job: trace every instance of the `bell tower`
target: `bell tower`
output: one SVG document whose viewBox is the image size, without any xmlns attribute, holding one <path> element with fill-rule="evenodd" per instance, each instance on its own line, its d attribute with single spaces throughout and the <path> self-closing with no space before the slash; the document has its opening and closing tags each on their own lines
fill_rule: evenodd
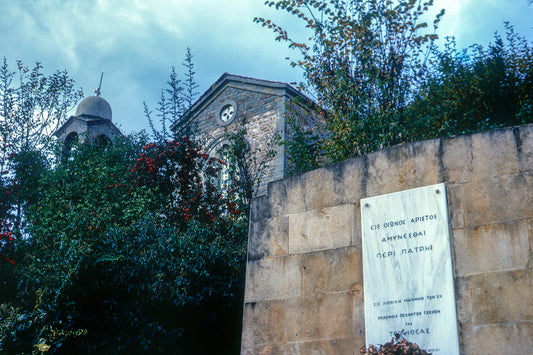
<svg viewBox="0 0 533 355">
<path fill-rule="evenodd" d="M 103 76 L 103 70 L 99 86 L 95 91 L 95 96 L 91 96 L 84 99 L 79 103 L 75 115 L 70 117 L 54 134 L 60 141 L 64 142 L 66 146 L 70 146 L 76 142 L 83 142 L 87 141 L 99 144 L 110 144 L 118 136 L 122 136 L 122 132 L 112 123 L 112 112 L 110 104 L 100 96 L 101 85 Z"/>
</svg>

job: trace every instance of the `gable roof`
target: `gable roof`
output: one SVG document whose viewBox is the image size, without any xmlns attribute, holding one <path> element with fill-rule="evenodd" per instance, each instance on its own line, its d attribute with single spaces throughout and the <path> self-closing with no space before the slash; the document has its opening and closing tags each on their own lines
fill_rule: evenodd
<svg viewBox="0 0 533 355">
<path fill-rule="evenodd" d="M 211 85 L 209 89 L 201 95 L 199 99 L 177 120 L 169 128 L 175 132 L 182 126 L 191 120 L 197 113 L 205 108 L 222 90 L 228 86 L 233 85 L 245 90 L 265 92 L 274 95 L 285 95 L 291 98 L 300 97 L 306 101 L 312 103 L 313 101 L 290 85 L 286 83 L 266 80 L 224 73 L 215 83 Z"/>
</svg>

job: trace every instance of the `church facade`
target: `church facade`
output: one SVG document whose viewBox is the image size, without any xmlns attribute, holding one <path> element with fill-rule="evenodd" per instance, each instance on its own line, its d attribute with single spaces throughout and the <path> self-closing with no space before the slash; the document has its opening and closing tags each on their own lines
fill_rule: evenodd
<svg viewBox="0 0 533 355">
<path fill-rule="evenodd" d="M 261 181 L 260 192 L 264 192 L 268 183 L 287 176 L 288 166 L 288 157 L 284 146 L 274 144 L 274 138 L 287 139 L 290 134 L 286 118 L 291 103 L 300 102 L 295 106 L 303 126 L 311 127 L 318 116 L 314 112 L 304 114 L 305 110 L 300 109 L 305 105 L 313 102 L 290 85 L 285 83 L 252 78 L 225 73 L 203 94 L 181 118 L 170 127 L 176 136 L 185 131 L 187 126 L 192 126 L 196 128 L 195 135 L 204 141 L 207 153 L 216 156 L 218 151 L 226 142 L 227 134 L 244 128 L 246 132 L 246 137 L 252 151 L 256 152 L 259 159 L 265 159 L 269 167 Z M 273 158 L 268 158 L 265 153 L 270 150 L 274 150 L 276 154 Z"/>
</svg>

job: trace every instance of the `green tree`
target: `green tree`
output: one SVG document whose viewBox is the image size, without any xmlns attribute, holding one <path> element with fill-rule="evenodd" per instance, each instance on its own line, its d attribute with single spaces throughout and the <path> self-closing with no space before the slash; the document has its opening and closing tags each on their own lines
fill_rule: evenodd
<svg viewBox="0 0 533 355">
<path fill-rule="evenodd" d="M 186 48 L 186 54 L 183 65 L 185 69 L 185 77 L 184 98 L 186 109 L 189 109 L 194 103 L 199 93 L 197 89 L 199 86 L 196 81 L 196 72 L 194 71 L 194 67 L 193 56 L 190 48 Z"/>
<path fill-rule="evenodd" d="M 286 119 L 289 136 L 285 139 L 279 136 L 275 138 L 277 143 L 285 146 L 288 158 L 288 173 L 292 175 L 298 175 L 303 173 L 320 167 L 322 162 L 322 145 L 325 137 L 322 125 L 315 112 L 317 106 L 302 102 L 302 100 L 296 100 L 286 105 Z M 302 117 L 310 117 L 313 121 L 306 124 Z"/>
<path fill-rule="evenodd" d="M 517 34 L 509 23 L 505 23 L 506 35 L 505 41 L 498 34 L 486 49 L 478 44 L 464 50 L 457 49 L 453 38 L 448 38 L 444 50 L 434 50 L 435 65 L 428 78 L 415 97 L 409 108 L 411 134 L 418 139 L 425 139 L 473 132 L 533 122 L 533 60 L 533 46 Z"/>
<path fill-rule="evenodd" d="M 219 171 L 219 162 L 204 155 L 194 143 L 187 139 L 164 143 L 147 143 L 143 135 L 116 140 L 112 146 L 104 147 L 82 143 L 67 160 L 47 153 L 42 156 L 55 160 L 41 167 L 35 154 L 27 154 L 26 159 L 21 159 L 20 184 L 27 217 L 29 236 L 16 247 L 19 259 L 13 272 L 16 291 L 0 301 L 0 352 L 25 353 L 41 350 L 64 353 L 211 353 L 216 351 L 231 353 L 238 351 L 242 306 L 247 227 L 246 221 L 222 210 L 230 207 L 206 180 L 199 179 L 200 171 Z M 25 173 L 30 166 L 39 173 L 36 179 Z M 176 190 L 182 197 L 170 203 Z M 0 288 L 3 296 L 10 290 L 7 286 Z M 198 344 L 198 339 L 212 339 Z"/>
<path fill-rule="evenodd" d="M 157 129 L 152 118 L 152 112 L 146 103 L 144 103 L 144 112 L 151 128 L 154 139 L 161 143 L 172 138 L 172 133 L 169 129 L 171 124 L 180 119 L 183 115 L 193 104 L 198 94 L 197 90 L 198 86 L 196 82 L 196 74 L 194 67 L 193 56 L 189 47 L 187 48 L 185 58 L 182 64 L 185 69 L 185 79 L 183 82 L 179 77 L 174 66 L 172 66 L 170 75 L 167 83 L 167 87 L 161 90 L 161 94 L 156 113 L 160 123 L 161 129 Z M 181 134 L 190 137 L 194 136 L 195 128 L 193 124 L 188 124 L 185 131 Z"/>
<path fill-rule="evenodd" d="M 277 40 L 288 42 L 290 48 L 297 49 L 299 58 L 290 63 L 303 69 L 305 81 L 301 86 L 304 91 L 315 97 L 325 116 L 325 136 L 323 150 L 329 162 L 334 162 L 405 141 L 409 139 L 406 129 L 406 109 L 414 92 L 427 71 L 427 59 L 431 45 L 438 35 L 434 34 L 444 10 L 434 19 L 432 31 L 428 32 L 426 23 L 419 21 L 434 1 L 405 0 L 396 2 L 388 0 L 285 0 L 281 1 L 266 1 L 267 5 L 287 12 L 303 22 L 304 26 L 310 30 L 312 35 L 309 41 L 297 41 L 285 29 L 264 18 L 256 18 L 255 21 L 273 30 L 277 35 Z"/>
<path fill-rule="evenodd" d="M 4 194 L 2 198 L 3 207 L 1 219 L 9 220 L 16 234 L 20 234 L 20 229 L 22 221 L 22 211 L 21 207 L 14 198 L 17 182 L 13 181 L 12 166 L 13 158 L 26 151 L 47 146 L 50 142 L 49 136 L 66 120 L 67 113 L 83 95 L 81 89 L 76 88 L 73 79 L 69 78 L 67 71 L 58 71 L 48 76 L 42 73 L 42 65 L 37 62 L 33 68 L 26 67 L 21 61 L 17 61 L 17 70 L 12 72 L 5 57 L 0 68 L 0 170 L 3 174 L 0 178 L 0 188 Z"/>
<path fill-rule="evenodd" d="M 6 166 L 6 158 L 14 153 L 18 153 L 23 149 L 31 149 L 45 145 L 49 140 L 49 136 L 67 119 L 67 114 L 82 97 L 82 90 L 75 87 L 74 79 L 69 78 L 67 71 L 57 71 L 48 77 L 42 73 L 42 65 L 37 62 L 33 68 L 26 67 L 21 61 L 17 61 L 17 71 L 11 71 L 5 57 L 0 68 L 0 133 L 2 141 L 0 148 L 2 152 L 2 169 Z"/>
</svg>

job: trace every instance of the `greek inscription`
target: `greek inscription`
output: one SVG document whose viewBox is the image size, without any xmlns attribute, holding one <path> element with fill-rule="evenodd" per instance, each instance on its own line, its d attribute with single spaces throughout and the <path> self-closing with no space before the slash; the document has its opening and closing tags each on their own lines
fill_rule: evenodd
<svg viewBox="0 0 533 355">
<path fill-rule="evenodd" d="M 392 314 L 390 315 L 378 316 L 378 320 L 394 319 L 398 318 L 398 315 L 394 314 Z"/>
<path fill-rule="evenodd" d="M 444 183 L 437 185 L 397 192 L 369 198 L 368 203 L 374 208 L 361 208 L 363 248 L 363 269 L 365 286 L 365 322 L 367 341 L 374 343 L 386 340 L 387 334 L 391 337 L 398 333 L 404 337 L 417 340 L 429 347 L 437 354 L 459 355 L 456 316 L 453 294 L 453 270 L 450 258 L 448 215 L 446 207 L 446 194 L 436 194 L 436 191 L 445 191 Z M 436 282 L 426 282 L 429 278 Z M 439 327 L 432 326 L 439 323 Z"/>
<path fill-rule="evenodd" d="M 436 295 L 429 295 L 425 297 L 429 300 L 440 299 L 442 298 L 442 295 L 438 294 Z"/>
<path fill-rule="evenodd" d="M 386 221 L 382 223 L 374 224 L 370 225 L 370 230 L 375 231 L 387 228 L 392 228 L 396 227 L 405 226 L 409 223 L 410 224 L 414 224 L 422 222 L 433 221 L 437 220 L 437 214 L 428 214 L 399 220 L 391 221 Z"/>
<path fill-rule="evenodd" d="M 383 304 L 384 305 L 397 304 L 403 302 L 400 300 L 390 300 L 388 301 L 384 301 Z"/>
<path fill-rule="evenodd" d="M 395 251 L 386 251 L 388 252 L 377 253 L 376 256 L 378 258 L 387 258 L 394 257 L 395 255 Z"/>
<path fill-rule="evenodd" d="M 403 300 L 405 303 L 418 301 L 423 301 L 424 299 L 424 297 L 416 297 L 412 298 L 406 298 Z"/>
<path fill-rule="evenodd" d="M 400 334 L 404 336 L 411 335 L 426 334 L 430 334 L 430 328 L 421 328 L 417 329 L 409 329 L 405 330 L 405 329 L 400 330 L 392 331 L 389 332 L 391 337 L 392 337 L 396 334 Z"/>
<path fill-rule="evenodd" d="M 426 315 L 430 315 L 439 314 L 440 312 L 440 310 L 438 309 L 434 309 L 436 310 L 428 310 L 424 311 L 425 316 Z"/>
<path fill-rule="evenodd" d="M 390 228 L 405 225 L 406 223 L 405 219 L 400 220 L 387 222 L 384 222 L 383 225 L 384 228 Z"/>
<path fill-rule="evenodd" d="M 442 299 L 443 296 L 440 294 L 433 294 L 431 295 L 421 296 L 417 297 L 407 298 L 400 299 L 386 300 L 379 302 L 373 302 L 373 306 L 375 307 L 391 305 L 397 304 L 406 303 L 420 302 L 426 300 L 437 300 Z"/>
<path fill-rule="evenodd" d="M 410 317 L 417 317 L 422 315 L 422 312 L 411 312 L 407 313 L 401 313 L 400 316 L 401 318 Z"/>
<path fill-rule="evenodd" d="M 410 221 L 412 224 L 420 222 L 430 221 L 438 219 L 436 214 L 431 214 L 433 215 L 427 215 L 419 216 L 411 218 L 411 221 Z"/>
<path fill-rule="evenodd" d="M 411 248 L 405 248 L 401 250 L 401 254 L 399 255 L 406 255 L 419 253 L 427 251 L 431 251 L 433 250 L 433 246 L 431 245 L 427 246 L 422 246 Z"/>
<path fill-rule="evenodd" d="M 400 240 L 411 239 L 426 236 L 426 232 L 427 231 L 423 230 L 422 231 L 418 231 L 400 234 L 393 235 L 384 237 L 382 238 L 382 242 L 390 242 Z"/>
</svg>

